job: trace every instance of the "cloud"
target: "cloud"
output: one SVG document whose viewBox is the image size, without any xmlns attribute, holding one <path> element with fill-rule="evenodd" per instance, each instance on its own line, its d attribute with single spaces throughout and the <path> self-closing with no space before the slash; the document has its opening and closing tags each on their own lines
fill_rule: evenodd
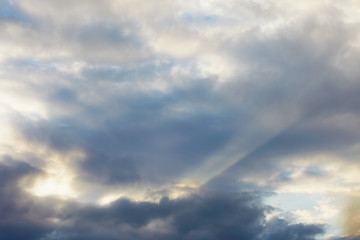
<svg viewBox="0 0 360 240">
<path fill-rule="evenodd" d="M 314 236 L 323 232 L 321 226 L 313 225 L 292 225 L 284 220 L 279 220 L 281 225 L 265 222 L 264 214 L 272 209 L 261 204 L 259 197 L 249 193 L 207 192 L 198 192 L 184 198 L 174 200 L 164 197 L 157 203 L 144 201 L 140 202 L 131 201 L 125 198 L 118 200 L 107 206 L 99 206 L 91 204 L 84 204 L 47 197 L 47 199 L 36 198 L 20 190 L 18 186 L 24 178 L 28 179 L 39 171 L 26 164 L 8 160 L 0 166 L 2 182 L 0 190 L 3 197 L 0 203 L 1 210 L 4 217 L 0 222 L 1 236 L 7 239 L 81 239 L 170 239 L 236 239 L 271 239 L 275 236 L 301 236 L 293 239 L 313 239 Z M 274 233 L 274 224 L 283 232 Z"/>
<path fill-rule="evenodd" d="M 14 21 L 27 22 L 29 21 L 28 16 L 21 11 L 13 2 L 5 0 L 6 1 L 1 1 L 0 5 L 1 9 L 0 14 L 0 21 Z"/>
<path fill-rule="evenodd" d="M 359 217 L 360 217 L 359 207 L 358 200 L 358 196 L 354 195 L 350 196 L 346 204 L 342 210 L 342 217 L 341 215 L 342 225 L 343 231 L 345 235 L 356 236 L 360 235 L 359 234 L 360 226 L 360 221 Z"/>
<path fill-rule="evenodd" d="M 298 239 L 302 239 L 306 240 L 309 239 L 313 239 L 314 235 L 321 234 L 324 232 L 323 226 L 319 225 L 311 225 L 297 224 L 291 225 L 289 226 L 284 220 L 280 219 L 272 219 L 268 224 L 268 229 L 266 233 L 267 237 L 266 239 L 272 240 L 279 239 L 289 239 L 293 240 Z"/>
<path fill-rule="evenodd" d="M 356 4 L 350 1 L 340 4 L 333 1 L 311 2 L 261 1 L 154 1 L 147 3 L 140 1 L 33 1 L 1 1 L 0 66 L 0 128 L 5 129 L 0 148 L 2 159 L 18 159 L 26 165 L 3 162 L 5 190 L 14 199 L 27 199 L 23 204 L 37 213 L 26 220 L 36 232 L 29 238 L 57 239 L 117 239 L 119 234 L 128 239 L 312 239 L 323 232 L 323 226 L 289 222 L 278 218 L 265 222 L 266 209 L 254 195 L 247 196 L 244 191 L 337 194 L 345 196 L 358 187 L 359 164 L 357 160 L 359 152 L 358 67 L 358 21 Z M 46 199 L 63 209 L 63 215 L 44 204 L 45 214 L 38 208 Z M 22 220 L 25 215 L 18 213 L 20 200 L 13 203 L 3 201 L 14 207 L 10 213 Z M 162 198 L 171 193 L 179 198 Z M 4 225 L 11 231 L 17 225 Z M 105 198 L 107 205 L 97 206 Z M 190 195 L 199 187 L 200 193 Z M 10 238 L 15 232 L 7 232 Z M 22 179 L 29 179 L 25 185 Z"/>
<path fill-rule="evenodd" d="M 35 211 L 35 214 L 32 208 L 36 208 L 33 203 L 31 198 L 26 194 L 23 193 L 18 186 L 20 179 L 27 175 L 38 174 L 39 171 L 27 164 L 10 160 L 0 163 L 0 193 L 2 197 L 0 201 L 0 210 L 3 218 L 0 221 L 0 237 L 4 239 L 38 239 L 51 229 L 49 227 L 42 218 L 44 215 L 40 212 L 46 212 L 45 208 L 39 212 Z"/>
<path fill-rule="evenodd" d="M 335 238 L 331 238 L 331 240 L 356 240 L 360 239 L 359 237 L 358 237 L 346 236 L 348 237 Z"/>
</svg>

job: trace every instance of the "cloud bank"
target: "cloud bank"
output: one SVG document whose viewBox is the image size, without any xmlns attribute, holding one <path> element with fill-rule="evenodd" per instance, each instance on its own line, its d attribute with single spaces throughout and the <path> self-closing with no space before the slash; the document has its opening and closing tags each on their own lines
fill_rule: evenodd
<svg viewBox="0 0 360 240">
<path fill-rule="evenodd" d="M 3 215 L 0 225 L 0 236 L 5 239 L 141 239 L 314 239 L 315 235 L 323 232 L 322 226 L 316 225 L 290 224 L 282 219 L 273 219 L 267 224 L 264 217 L 266 212 L 272 209 L 261 204 L 258 196 L 248 193 L 211 192 L 202 191 L 174 201 L 165 196 L 158 202 L 134 201 L 124 198 L 119 199 L 107 206 L 97 206 L 90 204 L 80 204 L 73 201 L 64 201 L 49 197 L 40 199 L 31 197 L 20 190 L 19 184 L 25 184 L 24 180 L 31 175 L 40 174 L 40 171 L 24 163 L 8 160 L 1 164 L 1 186 L 0 191 L 3 197 L 0 203 L 1 211 Z"/>
</svg>

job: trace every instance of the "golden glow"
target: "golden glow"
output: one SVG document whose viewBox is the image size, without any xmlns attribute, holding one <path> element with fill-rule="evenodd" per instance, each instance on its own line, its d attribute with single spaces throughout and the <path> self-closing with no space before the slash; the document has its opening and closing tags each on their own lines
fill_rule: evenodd
<svg viewBox="0 0 360 240">
<path fill-rule="evenodd" d="M 139 188 L 135 189 L 130 187 L 124 188 L 120 190 L 111 190 L 111 192 L 104 195 L 98 200 L 98 205 L 108 205 L 117 200 L 123 197 L 129 199 L 133 201 L 159 202 L 162 197 L 167 196 L 171 199 L 176 199 L 184 197 L 196 191 L 199 187 L 198 185 L 190 184 L 179 183 L 174 185 L 168 186 L 155 187 L 155 186 L 143 188 L 139 189 Z M 147 190 L 152 188 L 152 191 Z"/>
<path fill-rule="evenodd" d="M 53 195 L 58 196 L 64 198 L 76 197 L 76 192 L 71 188 L 72 177 L 67 174 L 62 175 L 60 174 L 48 174 L 44 177 L 38 178 L 35 182 L 34 186 L 31 188 L 30 192 L 37 196 L 48 196 Z"/>
<path fill-rule="evenodd" d="M 32 176 L 31 179 L 28 178 L 21 184 L 24 189 L 37 196 L 46 196 L 55 195 L 63 198 L 76 197 L 77 193 L 73 186 L 73 181 L 75 178 L 76 173 L 74 171 L 72 166 L 78 161 L 84 160 L 85 156 L 83 152 L 77 150 L 73 150 L 66 152 L 57 152 L 47 147 L 46 145 L 29 142 L 19 136 L 15 133 L 12 133 L 12 141 L 8 141 L 5 151 L 9 151 L 13 153 L 13 157 L 21 159 L 28 160 L 27 163 L 43 171 L 38 175 Z M 25 158 L 29 154 L 35 158 Z M 38 160 L 31 160 L 36 159 Z"/>
<path fill-rule="evenodd" d="M 65 153 L 48 152 L 46 158 L 46 164 L 44 168 L 45 174 L 38 177 L 36 179 L 33 186 L 28 190 L 33 194 L 37 196 L 44 196 L 55 195 L 64 198 L 76 197 L 78 194 L 72 185 L 75 177 L 75 172 L 70 168 L 73 162 L 84 158 L 84 154 L 78 151 L 75 151 L 64 154 Z"/>
<path fill-rule="evenodd" d="M 354 195 L 349 198 L 349 199 L 343 210 L 342 223 L 342 228 L 345 235 L 360 235 L 360 196 L 358 195 Z"/>
<path fill-rule="evenodd" d="M 184 197 L 195 191 L 199 188 L 199 185 L 193 184 L 181 183 L 179 183 L 174 186 L 170 188 L 169 194 L 169 198 L 171 199 L 175 199 Z"/>
<path fill-rule="evenodd" d="M 100 198 L 99 202 L 98 200 L 99 205 L 108 205 L 124 196 L 123 194 L 109 194 L 107 195 L 106 195 Z"/>
<path fill-rule="evenodd" d="M 10 116 L 13 113 L 21 114 L 23 116 L 32 120 L 35 120 L 39 118 L 46 119 L 48 114 L 47 115 L 46 107 L 45 103 L 40 100 L 35 99 L 31 94 L 28 89 L 26 89 L 27 86 L 18 83 L 14 80 L 10 81 L 11 80 L 3 80 L 0 86 L 0 103 L 1 107 L 0 112 L 4 114 L 6 113 Z"/>
</svg>

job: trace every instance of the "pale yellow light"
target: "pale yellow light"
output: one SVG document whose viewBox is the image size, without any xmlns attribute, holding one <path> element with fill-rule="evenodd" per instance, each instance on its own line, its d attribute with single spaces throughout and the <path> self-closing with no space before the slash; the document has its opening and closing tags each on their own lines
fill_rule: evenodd
<svg viewBox="0 0 360 240">
<path fill-rule="evenodd" d="M 74 190 L 71 185 L 72 179 L 72 177 L 68 175 L 63 175 L 61 176 L 57 174 L 56 175 L 50 174 L 43 177 L 41 177 L 36 180 L 34 185 L 30 190 L 31 193 L 35 195 L 40 197 L 49 196 L 57 196 L 63 198 L 72 198 L 77 196 L 77 194 Z"/>
<path fill-rule="evenodd" d="M 75 151 L 67 153 L 60 153 L 52 152 L 47 149 L 46 164 L 44 168 L 46 174 L 37 178 L 34 183 L 34 185 L 28 190 L 33 194 L 37 196 L 56 196 L 64 198 L 69 198 L 76 197 L 79 195 L 76 191 L 73 186 L 73 182 L 75 178 L 76 174 L 71 168 L 72 162 L 83 158 L 84 154 L 78 151 Z"/>
<path fill-rule="evenodd" d="M 106 195 L 100 198 L 99 202 L 98 200 L 99 205 L 108 205 L 115 201 L 119 199 L 124 195 L 120 194 L 109 194 L 107 195 Z"/>
<path fill-rule="evenodd" d="M 38 99 L 33 98 L 30 94 L 22 94 L 28 92 L 25 86 L 10 80 L 4 80 L 0 86 L 0 104 L 1 108 L 0 111 L 2 114 L 6 114 L 10 116 L 14 113 L 21 114 L 21 116 L 25 117 L 32 120 L 47 119 L 48 115 L 45 104 Z"/>
</svg>

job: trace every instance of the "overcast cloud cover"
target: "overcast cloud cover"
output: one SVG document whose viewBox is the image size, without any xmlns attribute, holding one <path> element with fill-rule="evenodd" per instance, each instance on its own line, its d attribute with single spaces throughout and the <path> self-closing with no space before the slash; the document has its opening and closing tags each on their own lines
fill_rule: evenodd
<svg viewBox="0 0 360 240">
<path fill-rule="evenodd" d="M 13 240 L 218 240 L 360 240 L 360 67 L 360 3 L 355 0 L 306 0 L 298 1 L 276 0 L 195 0 L 191 1 L 161 0 L 142 1 L 138 0 L 58 0 L 0 0 L 0 239 Z"/>
</svg>

